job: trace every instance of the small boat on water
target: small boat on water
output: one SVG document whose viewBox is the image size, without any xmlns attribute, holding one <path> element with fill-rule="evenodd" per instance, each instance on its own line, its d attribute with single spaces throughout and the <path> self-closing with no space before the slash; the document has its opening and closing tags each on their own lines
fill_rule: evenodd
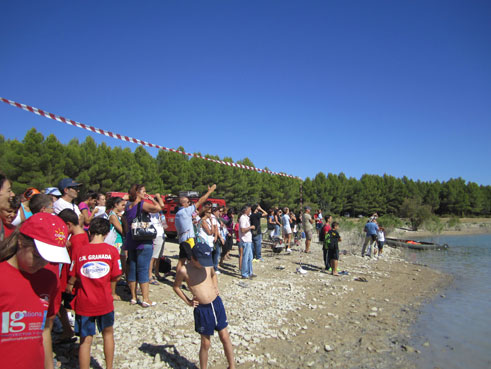
<svg viewBox="0 0 491 369">
<path fill-rule="evenodd" d="M 411 249 L 422 250 L 439 250 L 448 249 L 448 244 L 443 244 L 443 245 L 435 243 L 423 241 L 407 240 L 403 239 L 389 238 L 386 237 L 386 245 L 397 248 L 398 247 L 403 247 Z"/>
</svg>

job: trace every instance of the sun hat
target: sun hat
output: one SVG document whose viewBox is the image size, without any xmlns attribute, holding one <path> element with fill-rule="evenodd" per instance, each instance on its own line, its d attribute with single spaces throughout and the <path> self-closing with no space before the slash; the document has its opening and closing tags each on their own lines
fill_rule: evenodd
<svg viewBox="0 0 491 369">
<path fill-rule="evenodd" d="M 44 189 L 44 193 L 48 195 L 59 196 L 63 196 L 57 187 L 49 187 Z"/>
<path fill-rule="evenodd" d="M 65 178 L 61 180 L 58 185 L 58 189 L 63 193 L 65 188 L 72 187 L 78 187 L 83 185 L 80 183 L 75 182 L 73 179 L 69 178 Z"/>
<path fill-rule="evenodd" d="M 68 235 L 68 231 L 65 222 L 60 218 L 58 216 L 47 213 L 36 213 L 27 219 L 20 227 L 19 231 L 24 235 L 33 238 L 38 252 L 46 261 L 57 263 L 70 263 L 70 258 L 66 248 L 66 244 Z"/>
<path fill-rule="evenodd" d="M 211 247 L 204 243 L 197 243 L 192 249 L 192 254 L 195 259 L 204 267 L 209 267 L 213 266 L 212 253 Z"/>
</svg>

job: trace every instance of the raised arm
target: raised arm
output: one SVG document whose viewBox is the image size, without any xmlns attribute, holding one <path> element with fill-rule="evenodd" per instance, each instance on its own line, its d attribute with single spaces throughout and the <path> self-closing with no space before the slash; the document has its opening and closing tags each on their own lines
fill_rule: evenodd
<svg viewBox="0 0 491 369">
<path fill-rule="evenodd" d="M 208 198 L 215 190 L 216 188 L 216 184 L 212 184 L 214 185 L 208 187 L 208 191 L 197 201 L 195 205 L 196 209 L 200 209 L 199 208 Z"/>
<path fill-rule="evenodd" d="M 149 213 L 155 213 L 163 210 L 164 204 L 160 195 L 160 194 L 156 193 L 155 198 L 151 196 L 148 196 L 145 198 L 153 202 L 151 204 L 143 201 L 142 205 L 142 209 Z"/>
</svg>

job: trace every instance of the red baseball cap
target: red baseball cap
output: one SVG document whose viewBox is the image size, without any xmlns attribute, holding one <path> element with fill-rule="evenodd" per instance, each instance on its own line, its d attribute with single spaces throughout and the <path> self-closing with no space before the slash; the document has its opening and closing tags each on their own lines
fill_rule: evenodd
<svg viewBox="0 0 491 369">
<path fill-rule="evenodd" d="M 57 263 L 70 263 L 70 258 L 66 248 L 66 244 L 68 236 L 68 230 L 65 223 L 62 219 L 55 215 L 40 212 L 33 215 L 23 222 L 19 230 L 24 235 L 33 238 L 38 252 L 46 261 Z"/>
</svg>

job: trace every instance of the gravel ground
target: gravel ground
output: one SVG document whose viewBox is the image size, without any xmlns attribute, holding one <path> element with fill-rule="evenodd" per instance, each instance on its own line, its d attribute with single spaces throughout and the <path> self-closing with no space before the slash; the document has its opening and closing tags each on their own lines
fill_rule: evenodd
<svg viewBox="0 0 491 369">
<path fill-rule="evenodd" d="M 343 241 L 340 245 L 340 270 L 348 273 L 339 277 L 330 276 L 322 268 L 322 252 L 320 244 L 313 242 L 311 254 L 302 253 L 303 245 L 295 246 L 292 254 L 275 254 L 267 247 L 263 248 L 264 261 L 252 263 L 258 278 L 245 281 L 239 278 L 237 249 L 234 245 L 231 259 L 219 276 L 219 290 L 227 311 L 230 332 L 238 367 L 245 368 L 412 368 L 412 356 L 418 355 L 418 347 L 409 346 L 409 327 L 416 317 L 421 303 L 437 294 L 439 289 L 449 283 L 449 277 L 424 266 L 411 264 L 401 258 L 398 250 L 385 247 L 384 257 L 379 259 L 360 258 L 361 238 L 359 234 L 344 234 Z M 123 288 L 117 289 L 124 301 L 115 303 L 116 320 L 114 328 L 116 345 L 115 368 L 197 368 L 200 337 L 194 330 L 192 309 L 183 303 L 172 290 L 173 277 L 168 277 L 167 281 L 151 288 L 150 298 L 158 303 L 155 307 L 145 309 L 129 305 L 129 295 Z M 55 346 L 57 366 L 64 368 L 77 368 L 77 344 Z M 209 368 L 223 368 L 227 365 L 219 338 L 215 335 L 209 357 Z M 98 334 L 92 347 L 92 367 L 105 368 L 102 337 Z M 164 253 L 173 259 L 173 267 L 177 262 L 178 245 L 167 241 Z M 297 272 L 300 265 L 306 273 Z M 358 281 L 361 276 L 366 282 Z"/>
</svg>

